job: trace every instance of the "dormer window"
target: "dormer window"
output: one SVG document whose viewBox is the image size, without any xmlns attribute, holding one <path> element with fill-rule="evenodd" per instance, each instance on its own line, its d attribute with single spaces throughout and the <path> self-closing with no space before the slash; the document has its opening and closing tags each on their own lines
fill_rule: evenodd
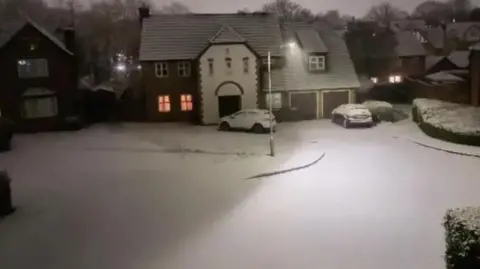
<svg viewBox="0 0 480 269">
<path fill-rule="evenodd" d="M 414 35 L 417 39 L 419 41 L 423 44 L 427 43 L 427 40 L 423 37 L 421 33 L 417 31 L 414 31 L 413 33 Z"/>
<path fill-rule="evenodd" d="M 308 65 L 310 71 L 318 71 L 325 70 L 325 56 L 309 56 Z"/>
</svg>

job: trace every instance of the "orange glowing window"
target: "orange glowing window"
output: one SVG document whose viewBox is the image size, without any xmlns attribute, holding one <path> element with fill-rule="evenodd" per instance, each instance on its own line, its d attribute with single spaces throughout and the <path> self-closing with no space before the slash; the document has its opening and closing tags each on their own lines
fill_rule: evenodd
<svg viewBox="0 0 480 269">
<path fill-rule="evenodd" d="M 188 94 L 182 94 L 181 97 L 181 101 L 180 99 L 181 105 L 181 111 L 192 111 L 193 109 L 192 95 Z"/>
<path fill-rule="evenodd" d="M 162 95 L 158 96 L 158 111 L 164 113 L 166 113 L 171 111 L 171 107 L 169 95 Z"/>
</svg>

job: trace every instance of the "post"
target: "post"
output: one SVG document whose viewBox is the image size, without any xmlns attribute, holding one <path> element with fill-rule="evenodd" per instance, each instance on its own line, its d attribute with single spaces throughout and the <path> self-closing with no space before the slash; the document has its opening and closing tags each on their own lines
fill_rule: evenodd
<svg viewBox="0 0 480 269">
<path fill-rule="evenodd" d="M 269 130 L 270 134 L 269 136 L 270 154 L 273 158 L 275 155 L 274 146 L 273 127 L 273 122 L 272 101 L 272 90 L 271 71 L 271 54 L 269 50 L 268 52 L 268 76 L 269 96 L 269 111 L 270 115 L 269 120 Z"/>
</svg>

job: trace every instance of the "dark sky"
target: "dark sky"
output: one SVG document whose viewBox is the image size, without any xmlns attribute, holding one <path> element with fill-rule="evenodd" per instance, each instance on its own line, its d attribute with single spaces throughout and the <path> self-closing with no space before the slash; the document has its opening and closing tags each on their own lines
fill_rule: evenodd
<svg viewBox="0 0 480 269">
<path fill-rule="evenodd" d="M 332 9 L 337 9 L 344 13 L 359 17 L 364 15 L 372 5 L 386 1 L 384 0 L 293 0 L 296 2 L 307 8 L 311 9 L 315 13 L 325 11 Z M 210 13 L 231 12 L 235 12 L 240 9 L 247 8 L 253 11 L 261 7 L 265 3 L 270 1 L 266 0 L 179 0 L 177 1 L 189 6 L 192 12 Z M 415 8 L 420 3 L 426 0 L 390 0 L 391 3 L 409 12 Z M 172 0 L 152 0 L 159 6 L 171 4 Z M 480 0 L 470 0 L 476 5 L 480 6 Z M 100 1 L 98 0 L 78 0 L 81 2 Z"/>
</svg>

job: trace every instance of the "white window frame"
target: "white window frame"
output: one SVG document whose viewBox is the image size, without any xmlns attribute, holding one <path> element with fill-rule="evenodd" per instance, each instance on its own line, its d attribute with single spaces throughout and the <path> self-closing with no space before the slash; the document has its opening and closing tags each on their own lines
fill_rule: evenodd
<svg viewBox="0 0 480 269">
<path fill-rule="evenodd" d="M 250 65 L 250 61 L 249 57 L 245 57 L 242 59 L 243 67 L 243 72 L 244 74 L 248 74 L 249 73 Z"/>
<path fill-rule="evenodd" d="M 321 70 L 319 71 L 325 70 L 325 56 L 320 56 L 316 55 L 314 56 L 309 56 L 308 60 L 308 64 L 309 70 L 314 71 Z"/>
<path fill-rule="evenodd" d="M 190 62 L 186 61 L 181 61 L 183 62 L 178 62 L 178 66 L 177 64 L 178 70 L 178 76 L 181 77 L 190 77 L 191 73 L 191 67 Z"/>
<path fill-rule="evenodd" d="M 159 62 L 155 63 L 155 71 L 156 77 L 162 78 L 164 77 L 168 77 L 169 75 L 168 63 L 166 62 Z"/>
<path fill-rule="evenodd" d="M 212 58 L 210 58 L 207 60 L 208 64 L 208 69 L 209 69 L 208 71 L 210 76 L 212 76 L 214 73 L 214 59 Z"/>
<path fill-rule="evenodd" d="M 276 92 L 272 92 L 274 93 L 266 93 L 265 98 L 266 104 L 266 108 L 269 108 L 270 104 L 270 96 L 272 96 L 273 97 L 272 102 L 272 109 L 277 110 L 281 109 L 282 107 L 282 93 Z"/>
<path fill-rule="evenodd" d="M 36 58 L 34 59 L 19 59 L 17 62 L 17 69 L 18 77 L 21 78 L 32 78 L 49 77 L 49 69 L 48 60 L 44 58 Z"/>
</svg>

